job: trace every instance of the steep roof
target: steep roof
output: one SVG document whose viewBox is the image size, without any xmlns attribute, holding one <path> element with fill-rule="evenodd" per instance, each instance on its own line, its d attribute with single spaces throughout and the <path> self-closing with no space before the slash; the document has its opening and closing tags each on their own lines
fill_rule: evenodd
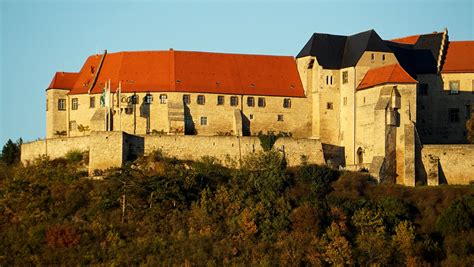
<svg viewBox="0 0 474 267">
<path fill-rule="evenodd" d="M 79 73 L 64 72 L 56 72 L 50 84 L 47 89 L 68 89 L 72 88 L 77 79 L 79 75 Z"/>
<path fill-rule="evenodd" d="M 122 92 L 185 92 L 233 94 L 304 97 L 304 90 L 299 76 L 294 58 L 289 56 L 273 56 L 194 52 L 168 50 L 170 51 L 148 51 L 107 53 L 99 71 L 99 65 L 102 55 L 94 55 L 89 57 L 84 64 L 75 83 L 68 94 L 82 94 L 87 92 L 96 74 L 97 79 L 90 93 L 100 93 L 106 82 L 110 79 L 112 91 L 116 90 L 120 80 L 122 84 Z"/>
<path fill-rule="evenodd" d="M 394 64 L 376 68 L 370 69 L 366 74 L 356 89 L 359 90 L 364 89 L 379 85 L 391 83 L 395 84 L 406 83 L 417 83 L 417 81 L 410 76 L 399 64 Z"/>
<path fill-rule="evenodd" d="M 392 50 L 401 66 L 414 77 L 419 74 L 437 73 L 438 67 L 438 60 L 442 46 L 443 36 L 443 32 L 437 33 L 419 35 L 406 37 L 390 41 L 386 41 L 387 46 Z"/>
<path fill-rule="evenodd" d="M 474 41 L 453 41 L 449 42 L 445 61 L 443 66 L 442 73 L 469 72 L 474 72 Z"/>
<path fill-rule="evenodd" d="M 338 69 L 353 66 L 355 66 L 364 52 L 367 51 L 392 52 L 390 49 L 374 30 L 371 30 L 348 36 L 333 35 L 329 34 L 314 33 L 310 39 L 296 57 L 315 56 L 317 59 L 320 65 L 327 69 Z"/>
</svg>

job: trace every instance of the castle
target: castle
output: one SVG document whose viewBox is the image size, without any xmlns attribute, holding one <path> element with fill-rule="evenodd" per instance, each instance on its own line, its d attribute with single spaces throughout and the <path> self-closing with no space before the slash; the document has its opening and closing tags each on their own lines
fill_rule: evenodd
<svg viewBox="0 0 474 267">
<path fill-rule="evenodd" d="M 169 50 L 108 53 L 90 56 L 78 73 L 57 72 L 46 90 L 46 140 L 25 144 L 22 148 L 22 161 L 27 161 L 40 154 L 54 153 L 75 146 L 90 149 L 91 157 L 99 161 L 93 168 L 108 167 L 106 156 L 92 150 L 102 146 L 114 135 L 121 147 L 119 163 L 125 161 L 130 151 L 140 154 L 157 147 L 180 156 L 190 150 L 194 156 L 207 154 L 223 158 L 234 150 L 241 156 L 243 149 L 250 153 L 255 152 L 258 141 L 251 137 L 261 132 L 282 132 L 291 137 L 280 142 L 295 165 L 297 156 L 311 155 L 313 162 L 331 164 L 348 169 L 366 169 L 379 180 L 414 186 L 416 183 L 436 185 L 440 183 L 467 184 L 474 180 L 474 146 L 466 144 L 466 121 L 470 118 L 474 101 L 474 41 L 449 41 L 448 31 L 384 40 L 373 30 L 348 36 L 314 33 L 296 57 L 195 52 Z M 112 156 L 119 148 L 112 144 L 108 146 Z M 85 147 L 77 144 L 85 140 L 89 138 Z M 165 142 L 157 146 L 150 145 Z"/>
</svg>

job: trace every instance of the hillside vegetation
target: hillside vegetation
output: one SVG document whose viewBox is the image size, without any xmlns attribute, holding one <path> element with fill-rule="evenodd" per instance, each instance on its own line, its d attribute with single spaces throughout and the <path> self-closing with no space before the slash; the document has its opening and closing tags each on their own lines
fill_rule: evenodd
<svg viewBox="0 0 474 267">
<path fill-rule="evenodd" d="M 52 160 L 42 157 L 26 167 L 12 161 L 0 163 L 0 266 L 49 265 L 85 265 L 98 264 L 128 266 L 133 265 L 170 266 L 274 265 L 357 266 L 361 265 L 458 266 L 474 266 L 474 188 L 448 186 L 411 188 L 393 185 L 378 185 L 365 173 L 340 172 L 323 166 L 305 164 L 296 168 L 287 168 L 279 153 L 273 151 L 263 152 L 246 159 L 240 168 L 225 168 L 211 158 L 205 158 L 198 162 L 189 162 L 163 157 L 158 151 L 121 168 L 108 170 L 100 180 L 88 178 L 83 157 L 77 152 L 71 152 L 64 158 Z"/>
</svg>

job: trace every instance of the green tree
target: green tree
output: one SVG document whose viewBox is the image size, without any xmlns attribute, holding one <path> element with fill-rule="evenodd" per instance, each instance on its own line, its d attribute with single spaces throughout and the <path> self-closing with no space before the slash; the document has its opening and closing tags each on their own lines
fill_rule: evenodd
<svg viewBox="0 0 474 267">
<path fill-rule="evenodd" d="M 20 161 L 21 151 L 21 146 L 23 142 L 21 138 L 14 143 L 10 138 L 7 142 L 3 147 L 2 152 L 0 156 L 1 161 L 8 165 L 11 165 Z"/>
<path fill-rule="evenodd" d="M 441 214 L 437 221 L 437 227 L 442 233 L 447 234 L 457 233 L 463 231 L 471 230 L 474 226 L 474 195 L 469 195 L 456 200 Z"/>
</svg>

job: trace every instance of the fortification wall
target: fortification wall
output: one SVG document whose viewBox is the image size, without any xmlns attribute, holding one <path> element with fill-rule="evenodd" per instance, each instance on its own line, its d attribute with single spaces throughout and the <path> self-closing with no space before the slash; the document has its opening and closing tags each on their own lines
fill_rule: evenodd
<svg viewBox="0 0 474 267">
<path fill-rule="evenodd" d="M 205 156 L 210 156 L 221 160 L 223 164 L 229 165 L 233 163 L 237 163 L 246 156 L 262 150 L 259 139 L 255 137 L 216 136 L 144 136 L 145 154 L 160 148 L 165 155 L 182 159 L 194 160 L 198 160 Z M 322 146 L 319 140 L 309 139 L 279 138 L 273 147 L 284 152 L 287 161 L 290 166 L 301 164 L 302 156 L 305 156 L 308 162 L 321 164 L 325 163 Z"/>
<path fill-rule="evenodd" d="M 462 145 L 424 145 L 421 152 L 422 166 L 427 173 L 427 179 L 428 185 L 449 184 L 463 184 L 465 185 L 474 182 L 474 145 L 468 145 L 464 144 Z"/>
<path fill-rule="evenodd" d="M 64 156 L 68 151 L 78 149 L 76 150 L 84 151 L 89 150 L 89 136 L 81 136 L 79 137 L 71 137 L 57 138 L 42 140 L 35 141 L 22 144 L 21 151 L 21 161 L 25 163 L 29 161 L 32 161 L 36 158 L 42 155 L 47 155 L 51 159 L 52 159 Z"/>
<path fill-rule="evenodd" d="M 42 155 L 46 155 L 53 159 L 63 156 L 69 151 L 75 149 L 84 151 L 89 149 L 89 170 L 91 174 L 97 169 L 103 169 L 120 166 L 123 162 L 133 160 L 143 153 L 147 154 L 154 150 L 159 149 L 167 156 L 190 160 L 198 160 L 205 156 L 215 157 L 225 165 L 237 164 L 245 157 L 251 154 L 262 150 L 259 138 L 255 137 L 215 136 L 170 136 L 146 135 L 142 136 L 130 135 L 123 132 L 97 132 L 93 131 L 89 136 L 58 138 L 30 142 L 22 145 L 22 162 L 26 163 Z M 314 139 L 298 139 L 287 137 L 280 137 L 273 146 L 284 154 L 289 166 L 302 164 L 303 155 L 308 163 L 324 164 L 325 160 L 321 141 Z"/>
</svg>

